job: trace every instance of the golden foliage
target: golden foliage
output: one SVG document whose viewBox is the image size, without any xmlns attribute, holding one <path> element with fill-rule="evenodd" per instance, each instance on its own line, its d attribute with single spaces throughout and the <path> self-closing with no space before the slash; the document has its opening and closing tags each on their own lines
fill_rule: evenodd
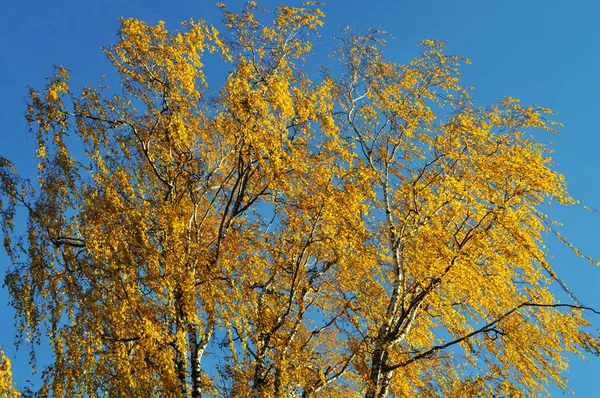
<svg viewBox="0 0 600 398">
<path fill-rule="evenodd" d="M 0 347 L 0 397 L 7 398 L 19 397 L 21 395 L 15 386 L 12 379 L 11 364 L 10 360 L 5 356 L 4 352 Z"/>
<path fill-rule="evenodd" d="M 321 26 L 323 14 L 312 1 L 301 7 L 278 7 L 270 23 L 254 1 L 235 14 L 222 5 L 226 34 L 202 21 L 185 22 L 180 33 L 132 19 L 121 20 L 120 41 L 105 51 L 120 77 L 119 91 L 91 85 L 76 93 L 69 84 L 69 71 L 59 67 L 44 91 L 31 90 L 28 119 L 38 141 L 38 186 L 20 178 L 7 159 L 0 158 L 0 187 L 8 199 L 3 208 L 4 243 L 15 264 L 6 279 L 26 339 L 47 335 L 54 351 L 54 362 L 43 375 L 42 395 L 68 396 L 299 396 L 444 396 L 541 395 L 549 382 L 564 388 L 565 353 L 598 349 L 597 340 L 582 329 L 588 325 L 579 302 L 559 304 L 550 287 L 556 279 L 541 241 L 552 225 L 538 207 L 547 201 L 573 204 L 561 175 L 553 171 L 548 148 L 532 139 L 532 130 L 556 131 L 548 109 L 525 106 L 511 97 L 487 108 L 476 106 L 460 83 L 459 67 L 466 59 L 446 54 L 442 43 L 425 39 L 421 55 L 405 66 L 384 59 L 382 32 L 343 36 L 334 58 L 341 65 L 340 72 L 325 71 L 320 79 L 307 72 L 312 45 L 310 37 Z M 219 90 L 210 90 L 204 64 L 219 61 L 228 74 Z M 27 235 L 20 238 L 11 233 L 17 206 L 27 208 Z"/>
</svg>

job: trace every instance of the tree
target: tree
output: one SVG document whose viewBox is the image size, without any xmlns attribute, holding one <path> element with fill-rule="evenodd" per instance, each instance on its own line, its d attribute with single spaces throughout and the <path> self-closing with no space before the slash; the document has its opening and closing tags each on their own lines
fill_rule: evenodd
<svg viewBox="0 0 600 398">
<path fill-rule="evenodd" d="M 598 312 L 579 303 L 553 272 L 541 239 L 545 233 L 559 233 L 538 205 L 550 201 L 573 205 L 562 176 L 553 170 L 548 149 L 530 136 L 533 129 L 553 132 L 560 126 L 549 119 L 551 111 L 508 98 L 490 107 L 477 106 L 461 86 L 459 68 L 466 58 L 446 54 L 442 42 L 424 40 L 421 55 L 405 66 L 383 58 L 384 32 L 344 33 L 333 58 L 338 69 L 310 73 L 311 42 L 324 16 L 312 1 L 300 7 L 278 7 L 270 23 L 254 1 L 238 14 L 223 9 L 225 35 L 204 21 L 187 21 L 180 32 L 169 32 L 162 22 L 153 27 L 134 19 L 121 20 L 120 41 L 105 51 L 120 79 L 119 90 L 111 91 L 103 82 L 76 92 L 69 85 L 69 70 L 59 67 L 43 91 L 31 90 L 27 118 L 38 140 L 38 184 L 20 177 L 8 159 L 0 158 L 0 187 L 6 199 L 1 207 L 6 250 L 14 263 L 6 277 L 23 338 L 33 341 L 47 335 L 54 353 L 53 363 L 43 372 L 42 396 L 298 396 L 409 396 L 540 395 L 549 382 L 564 388 L 565 353 L 598 352 L 599 339 L 588 332 L 585 314 Z M 205 77 L 203 64 L 221 62 L 227 76 L 219 90 L 209 89 L 216 76 Z M 27 230 L 23 237 L 12 230 L 19 207 L 26 212 Z M 550 288 L 558 281 L 572 301 L 561 303 Z"/>
</svg>

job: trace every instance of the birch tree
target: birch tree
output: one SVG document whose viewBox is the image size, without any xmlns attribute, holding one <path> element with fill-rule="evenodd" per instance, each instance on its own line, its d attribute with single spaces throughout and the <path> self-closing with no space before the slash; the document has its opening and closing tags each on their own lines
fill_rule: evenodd
<svg viewBox="0 0 600 398">
<path fill-rule="evenodd" d="M 533 139 L 559 129 L 549 109 L 525 105 L 510 97 L 488 107 L 475 104 L 460 81 L 460 68 L 468 59 L 447 54 L 443 44 L 429 39 L 421 42 L 421 54 L 408 64 L 400 65 L 384 57 L 384 32 L 371 31 L 361 35 L 343 32 L 330 61 L 337 66 L 318 72 L 310 53 L 324 15 L 313 1 L 298 7 L 280 6 L 270 14 L 252 2 L 236 14 L 223 6 L 223 32 L 203 20 L 187 21 L 178 31 L 132 19 L 122 19 L 118 42 L 104 50 L 120 81 L 72 88 L 69 69 L 57 67 L 43 90 L 31 89 L 27 118 L 37 141 L 38 177 L 33 181 L 19 175 L 8 158 L 0 158 L 0 181 L 5 248 L 13 263 L 5 278 L 19 321 L 18 341 L 48 338 L 53 352 L 52 362 L 42 373 L 41 396 L 281 397 L 492 396 L 544 395 L 548 383 L 566 389 L 562 376 L 568 353 L 598 352 L 598 337 L 589 333 L 589 317 L 599 312 L 580 303 L 554 272 L 542 239 L 548 234 L 561 234 L 539 205 L 546 203 L 574 204 L 562 176 L 553 169 L 549 148 Z M 207 62 L 220 64 L 219 76 L 205 75 Z M 24 236 L 14 232 L 15 222 L 27 220 Z M 556 287 L 567 293 L 570 301 L 558 301 Z"/>
</svg>

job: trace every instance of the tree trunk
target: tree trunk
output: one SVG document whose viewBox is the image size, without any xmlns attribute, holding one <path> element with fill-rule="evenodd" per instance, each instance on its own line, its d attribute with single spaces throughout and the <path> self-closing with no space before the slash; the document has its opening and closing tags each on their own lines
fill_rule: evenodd
<svg viewBox="0 0 600 398">
<path fill-rule="evenodd" d="M 371 366 L 371 372 L 367 391 L 364 398 L 377 398 L 384 397 L 387 391 L 387 385 L 389 381 L 389 377 L 384 370 L 388 355 L 387 351 L 383 347 L 383 345 L 380 339 L 377 340 Z"/>
<path fill-rule="evenodd" d="M 206 347 L 210 338 L 210 334 L 205 335 L 199 342 L 198 339 L 196 328 L 191 325 L 189 335 L 191 358 L 191 371 L 192 393 L 192 398 L 201 398 L 203 389 L 202 382 L 202 375 L 201 360 Z"/>
</svg>

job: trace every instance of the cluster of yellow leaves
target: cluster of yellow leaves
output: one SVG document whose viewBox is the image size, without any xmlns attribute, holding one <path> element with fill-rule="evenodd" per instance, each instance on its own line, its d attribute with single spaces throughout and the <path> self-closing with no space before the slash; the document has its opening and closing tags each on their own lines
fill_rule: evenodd
<svg viewBox="0 0 600 398">
<path fill-rule="evenodd" d="M 485 109 L 475 105 L 460 84 L 459 66 L 469 60 L 446 54 L 443 44 L 429 39 L 422 43 L 422 54 L 405 66 L 384 59 L 382 32 L 346 36 L 337 53 L 343 72 L 318 79 L 304 69 L 311 50 L 310 33 L 321 27 L 323 14 L 312 1 L 300 7 L 278 7 L 270 24 L 262 23 L 265 11 L 252 1 L 238 14 L 223 9 L 225 35 L 203 21 L 184 22 L 180 33 L 132 19 L 121 20 L 120 41 L 105 52 L 121 78 L 119 90 L 90 86 L 77 93 L 69 88 L 69 73 L 60 67 L 43 92 L 32 90 L 28 118 L 38 140 L 39 188 L 35 190 L 17 176 L 6 159 L 0 158 L 0 188 L 10 199 L 3 213 L 4 230 L 10 231 L 17 204 L 28 208 L 28 235 L 21 240 L 7 234 L 6 245 L 15 260 L 7 282 L 28 340 L 47 333 L 55 353 L 55 362 L 45 375 L 43 393 L 59 396 L 110 394 L 116 396 L 381 396 L 530 394 L 542 393 L 549 381 L 563 387 L 564 353 L 597 348 L 597 340 L 582 330 L 588 323 L 578 309 L 558 306 L 550 287 L 557 278 L 547 260 L 541 237 L 552 229 L 537 205 L 549 200 L 572 204 L 562 177 L 551 169 L 549 151 L 530 137 L 532 129 L 554 131 L 559 125 L 547 120 L 550 110 L 523 106 L 512 97 Z M 210 90 L 204 66 L 212 52 L 220 54 L 227 76 L 220 90 Z"/>
<path fill-rule="evenodd" d="M 5 356 L 4 351 L 0 348 L 0 397 L 4 397 L 9 398 L 18 397 L 21 395 L 14 384 L 12 378 L 11 367 L 11 363 L 9 359 Z"/>
</svg>

